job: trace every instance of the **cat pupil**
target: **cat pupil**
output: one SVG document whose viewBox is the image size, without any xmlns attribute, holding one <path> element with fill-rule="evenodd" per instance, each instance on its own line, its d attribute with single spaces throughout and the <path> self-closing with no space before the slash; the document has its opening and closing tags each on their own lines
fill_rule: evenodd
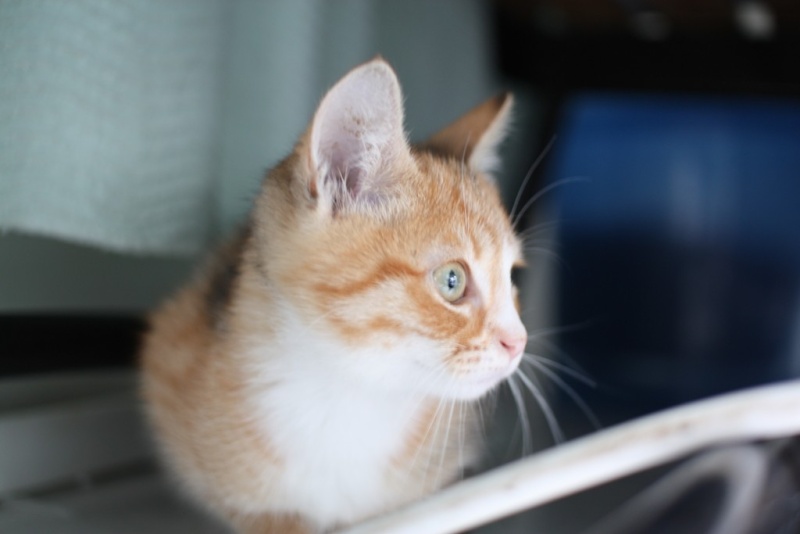
<svg viewBox="0 0 800 534">
<path fill-rule="evenodd" d="M 448 289 L 452 290 L 457 286 L 458 278 L 457 280 L 457 275 L 454 270 L 450 269 L 452 270 L 449 271 L 447 283 L 448 281 Z"/>
</svg>

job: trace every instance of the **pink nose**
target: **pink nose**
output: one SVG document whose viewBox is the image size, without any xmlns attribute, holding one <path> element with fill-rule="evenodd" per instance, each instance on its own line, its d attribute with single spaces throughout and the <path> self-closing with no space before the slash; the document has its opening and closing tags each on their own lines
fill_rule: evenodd
<svg viewBox="0 0 800 534">
<path fill-rule="evenodd" d="M 522 336 L 507 334 L 499 336 L 499 341 L 500 343 L 507 353 L 510 359 L 516 358 L 524 349 L 527 342 L 527 338 Z"/>
</svg>

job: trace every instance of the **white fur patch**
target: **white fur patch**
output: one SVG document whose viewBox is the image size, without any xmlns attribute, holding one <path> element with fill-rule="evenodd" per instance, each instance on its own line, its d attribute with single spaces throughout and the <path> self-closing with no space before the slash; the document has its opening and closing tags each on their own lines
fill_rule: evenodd
<svg viewBox="0 0 800 534">
<path fill-rule="evenodd" d="M 259 426 L 283 461 L 281 468 L 265 474 L 265 485 L 278 491 L 265 490 L 266 502 L 272 510 L 298 511 L 323 525 L 354 522 L 377 512 L 417 498 L 422 495 L 422 487 L 416 487 L 410 478 L 403 483 L 403 476 L 392 476 L 392 458 L 400 454 L 420 404 L 420 398 L 401 386 L 387 387 L 392 381 L 402 383 L 410 378 L 394 372 L 388 361 L 401 361 L 408 356 L 408 344 L 391 351 L 374 347 L 355 350 L 338 342 L 319 325 L 309 329 L 287 303 L 283 306 L 286 321 L 278 338 L 259 343 L 255 339 L 249 361 L 256 362 L 250 371 L 253 387 L 251 396 Z"/>
</svg>

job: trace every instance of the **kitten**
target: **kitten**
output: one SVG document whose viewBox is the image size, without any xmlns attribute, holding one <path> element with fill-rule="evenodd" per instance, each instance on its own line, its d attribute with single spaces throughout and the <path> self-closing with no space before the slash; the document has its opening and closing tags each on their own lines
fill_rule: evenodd
<svg viewBox="0 0 800 534">
<path fill-rule="evenodd" d="M 311 533 L 341 527 L 407 503 L 458 479 L 478 452 L 476 401 L 517 369 L 527 338 L 516 308 L 510 269 L 521 262 L 521 250 L 489 172 L 496 161 L 496 147 L 503 137 L 511 105 L 510 94 L 487 101 L 416 148 L 408 145 L 403 128 L 402 94 L 393 70 L 378 58 L 351 71 L 327 93 L 293 152 L 268 174 L 257 197 L 247 230 L 225 247 L 199 276 L 152 315 L 142 354 L 144 399 L 163 457 L 187 492 L 242 532 Z"/>
</svg>

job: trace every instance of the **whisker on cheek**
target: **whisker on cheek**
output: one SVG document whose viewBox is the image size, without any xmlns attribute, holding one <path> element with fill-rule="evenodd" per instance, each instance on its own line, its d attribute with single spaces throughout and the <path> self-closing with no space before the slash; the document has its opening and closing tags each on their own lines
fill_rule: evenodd
<svg viewBox="0 0 800 534">
<path fill-rule="evenodd" d="M 518 238 L 524 243 L 529 239 L 535 238 L 537 234 L 541 234 L 558 227 L 561 223 L 558 221 L 549 221 L 547 222 L 538 223 L 522 231 L 517 233 Z"/>
<path fill-rule="evenodd" d="M 523 356 L 523 360 L 533 364 L 538 368 L 542 365 L 552 367 L 593 388 L 597 386 L 596 382 L 584 373 L 555 360 L 545 357 L 526 352 Z"/>
<path fill-rule="evenodd" d="M 545 396 L 540 390 L 522 370 L 518 369 L 517 374 L 526 388 L 537 402 L 547 422 L 555 443 L 558 444 L 563 443 L 565 439 L 563 432 L 557 421 L 555 414 Z"/>
<path fill-rule="evenodd" d="M 596 430 L 598 430 L 603 427 L 599 420 L 589 406 L 571 386 L 562 379 L 554 372 L 538 361 L 534 358 L 530 359 L 526 358 L 524 362 L 540 372 L 552 381 L 558 387 L 568 395 L 584 414 Z"/>
<path fill-rule="evenodd" d="M 450 433 L 452 425 L 452 416 L 454 408 L 454 400 L 452 400 L 452 391 L 456 388 L 452 377 L 443 389 L 446 395 L 440 399 L 440 403 L 435 416 L 436 422 L 436 429 L 431 439 L 437 442 L 441 439 L 438 447 L 439 455 L 437 468 L 433 474 L 433 487 L 439 487 L 444 464 L 444 460 L 448 453 Z M 424 475 L 424 479 L 426 484 L 431 473 L 430 470 L 434 455 L 432 452 L 428 457 L 425 468 Z M 440 437 L 439 430 L 444 425 L 444 435 Z M 445 411 L 448 415 L 445 417 Z"/>
<path fill-rule="evenodd" d="M 484 401 L 485 397 L 476 401 L 475 406 L 476 411 L 479 425 L 479 429 L 484 440 L 486 440 L 487 436 L 487 422 L 485 418 L 483 410 Z"/>
<path fill-rule="evenodd" d="M 521 435 L 522 449 L 521 454 L 523 457 L 529 455 L 532 449 L 531 442 L 532 436 L 530 423 L 528 417 L 527 408 L 526 410 L 524 399 L 518 385 L 515 381 L 516 373 L 509 378 L 507 382 L 510 391 L 514 399 L 519 415 L 519 422 L 521 429 Z"/>
<path fill-rule="evenodd" d="M 439 432 L 443 419 L 442 415 L 446 410 L 446 406 L 448 402 L 444 396 L 439 396 L 436 408 L 430 421 L 420 442 L 423 446 L 418 449 L 410 465 L 415 466 L 419 459 L 419 455 L 425 447 L 429 440 L 432 442 L 436 442 L 439 436 Z M 431 461 L 433 457 L 433 453 L 431 449 L 427 448 L 428 452 L 423 472 L 422 490 L 424 491 L 427 484 Z M 435 378 L 438 380 L 446 376 L 447 371 L 446 366 L 441 365 L 436 368 Z M 449 379 L 441 388 L 443 392 L 448 390 L 452 382 Z"/>
<path fill-rule="evenodd" d="M 526 211 L 541 198 L 548 193 L 557 188 L 570 183 L 581 182 L 588 182 L 590 178 L 584 177 L 569 177 L 554 182 L 541 189 L 526 202 L 512 221 L 512 228 L 516 228 Z"/>
<path fill-rule="evenodd" d="M 430 464 L 433 456 L 432 449 L 425 447 L 420 447 L 411 465 L 412 467 L 416 466 L 420 453 L 424 450 L 429 453 L 425 455 L 425 463 L 422 469 L 422 475 L 420 491 L 423 495 L 427 492 Z M 440 414 L 445 403 L 444 399 L 440 398 L 433 416 L 423 438 L 423 442 L 427 441 L 428 437 L 434 442 L 439 434 L 440 422 Z M 431 434 L 431 429 L 434 432 Z"/>
<path fill-rule="evenodd" d="M 464 417 L 465 403 L 462 401 L 458 401 L 458 418 L 457 422 L 458 428 L 458 454 L 459 478 L 462 478 L 464 474 L 464 461 L 465 459 L 464 450 L 466 435 L 466 430 L 465 426 L 466 422 Z"/>
<path fill-rule="evenodd" d="M 526 187 L 533 174 L 543 160 L 549 152 L 556 139 L 555 134 L 552 137 L 531 166 L 527 172 L 521 184 L 514 201 L 509 215 L 510 219 L 514 221 L 514 216 L 519 202 Z"/>
<path fill-rule="evenodd" d="M 582 375 L 589 381 L 594 382 L 594 381 L 587 371 L 585 371 L 578 361 L 570 355 L 555 343 L 540 336 L 529 338 L 529 344 L 536 344 L 540 345 L 549 353 L 551 353 L 558 358 L 558 363 Z M 545 359 L 549 362 L 556 362 L 555 358 L 540 356 L 536 357 L 540 359 Z M 578 328 L 576 327 L 564 327 L 564 331 L 569 331 L 566 329 Z"/>
<path fill-rule="evenodd" d="M 449 400 L 449 411 L 445 428 L 445 433 L 443 443 L 439 457 L 439 465 L 436 473 L 435 486 L 438 487 L 441 482 L 440 478 L 443 471 L 444 461 L 449 451 L 448 452 L 450 441 L 450 433 L 453 426 L 453 417 L 457 400 Z"/>
<path fill-rule="evenodd" d="M 569 265 L 557 252 L 541 246 L 524 246 L 523 251 L 526 255 L 530 254 L 533 256 L 543 256 L 555 261 L 560 265 L 558 266 L 569 271 L 570 270 Z"/>
</svg>

